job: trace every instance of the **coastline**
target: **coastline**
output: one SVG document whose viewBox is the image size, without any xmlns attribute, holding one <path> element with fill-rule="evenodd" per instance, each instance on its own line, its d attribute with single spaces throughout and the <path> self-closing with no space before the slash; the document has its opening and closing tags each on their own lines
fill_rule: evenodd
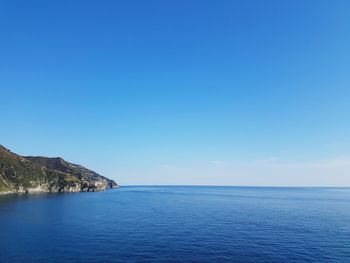
<svg viewBox="0 0 350 263">
<path fill-rule="evenodd" d="M 32 194 L 51 193 L 70 193 L 89 192 L 100 192 L 107 191 L 111 189 L 116 189 L 120 187 L 118 186 L 113 186 L 113 187 L 101 189 L 94 189 L 80 190 L 82 189 L 77 190 L 73 189 L 71 190 L 53 191 L 46 189 L 31 188 L 29 189 L 6 191 L 0 191 L 0 196 L 14 194 Z"/>
</svg>

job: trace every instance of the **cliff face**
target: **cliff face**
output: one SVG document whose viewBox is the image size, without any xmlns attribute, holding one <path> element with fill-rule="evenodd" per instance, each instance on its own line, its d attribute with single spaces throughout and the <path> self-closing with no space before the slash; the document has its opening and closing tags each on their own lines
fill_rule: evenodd
<svg viewBox="0 0 350 263">
<path fill-rule="evenodd" d="M 0 193 L 17 193 L 40 192 L 67 192 L 90 191 L 102 191 L 109 188 L 115 188 L 119 186 L 114 181 L 102 176 L 97 173 L 77 164 L 70 163 L 60 158 L 36 157 L 24 157 L 13 153 L 4 147 L 0 145 Z"/>
</svg>

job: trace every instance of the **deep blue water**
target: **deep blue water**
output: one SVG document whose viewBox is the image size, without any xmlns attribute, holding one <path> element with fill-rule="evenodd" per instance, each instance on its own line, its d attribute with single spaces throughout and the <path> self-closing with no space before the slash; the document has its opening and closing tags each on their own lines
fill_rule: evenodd
<svg viewBox="0 0 350 263">
<path fill-rule="evenodd" d="M 163 187 L 123 187 L 119 189 L 96 193 L 46 194 L 14 196 L 0 196 L 0 262 L 6 262 L 328 262 L 350 262 L 350 188 L 269 188 L 237 187 Z"/>
</svg>

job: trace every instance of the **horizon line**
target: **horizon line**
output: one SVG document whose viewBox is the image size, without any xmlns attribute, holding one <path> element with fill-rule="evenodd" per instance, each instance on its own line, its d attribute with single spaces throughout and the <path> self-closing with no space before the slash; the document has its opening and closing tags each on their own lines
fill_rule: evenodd
<svg viewBox="0 0 350 263">
<path fill-rule="evenodd" d="M 169 187 L 229 187 L 256 188 L 350 188 L 350 186 L 279 186 L 259 185 L 255 185 L 257 186 L 251 185 L 201 185 L 181 184 L 138 184 L 134 185 L 130 184 L 122 185 L 118 184 L 118 187 Z"/>
</svg>

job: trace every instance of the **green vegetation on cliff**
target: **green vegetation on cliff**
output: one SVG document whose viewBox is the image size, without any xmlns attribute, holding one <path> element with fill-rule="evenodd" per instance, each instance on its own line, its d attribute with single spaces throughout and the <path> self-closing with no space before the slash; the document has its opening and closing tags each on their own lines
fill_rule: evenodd
<svg viewBox="0 0 350 263">
<path fill-rule="evenodd" d="M 114 188 L 118 186 L 114 181 L 100 175 L 82 166 L 70 163 L 60 158 L 36 157 L 24 157 L 13 153 L 4 147 L 0 145 L 0 193 L 9 192 L 65 192 L 88 191 L 99 191 L 104 190 L 107 188 Z"/>
</svg>

